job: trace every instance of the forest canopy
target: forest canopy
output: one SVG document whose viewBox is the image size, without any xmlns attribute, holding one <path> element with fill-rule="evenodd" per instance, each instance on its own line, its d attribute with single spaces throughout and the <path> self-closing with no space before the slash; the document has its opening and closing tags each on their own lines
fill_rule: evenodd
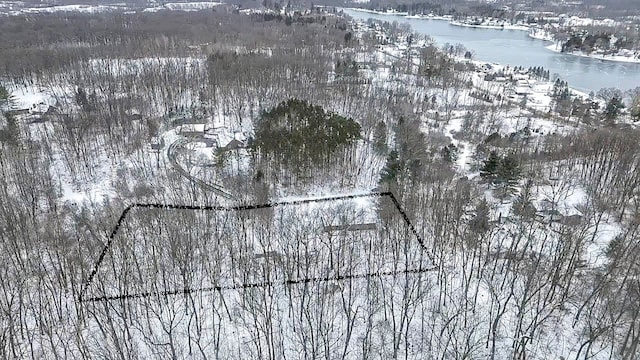
<svg viewBox="0 0 640 360">
<path fill-rule="evenodd" d="M 254 145 L 263 155 L 285 160 L 285 165 L 305 164 L 309 162 L 317 165 L 327 160 L 339 150 L 351 144 L 360 138 L 361 127 L 355 120 L 325 110 L 320 106 L 314 105 L 302 100 L 293 98 L 282 102 L 270 110 L 263 112 L 256 126 L 256 136 Z"/>
</svg>

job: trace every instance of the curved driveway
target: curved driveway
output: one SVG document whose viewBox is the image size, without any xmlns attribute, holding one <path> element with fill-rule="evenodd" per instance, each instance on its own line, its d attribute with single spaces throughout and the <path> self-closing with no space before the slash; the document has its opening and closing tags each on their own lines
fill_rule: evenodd
<svg viewBox="0 0 640 360">
<path fill-rule="evenodd" d="M 233 195 L 224 189 L 221 185 L 217 184 L 208 183 L 200 179 L 193 176 L 178 163 L 177 158 L 176 152 L 177 148 L 182 147 L 188 143 L 188 140 L 184 139 L 178 139 L 169 146 L 167 152 L 167 156 L 169 160 L 172 165 L 178 172 L 182 176 L 190 181 L 194 183 L 203 189 L 213 192 L 220 196 L 228 199 L 232 199 Z"/>
</svg>

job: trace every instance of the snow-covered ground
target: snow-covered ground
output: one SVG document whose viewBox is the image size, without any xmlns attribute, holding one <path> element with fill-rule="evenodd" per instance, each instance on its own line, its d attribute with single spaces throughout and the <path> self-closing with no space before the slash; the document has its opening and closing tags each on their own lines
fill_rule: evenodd
<svg viewBox="0 0 640 360">
<path fill-rule="evenodd" d="M 166 335 L 161 326 L 166 311 L 184 314 L 172 319 L 173 338 L 183 340 L 196 327 L 201 327 L 198 349 L 203 354 L 232 354 L 241 358 L 259 358 L 259 350 L 276 346 L 285 357 L 301 358 L 306 348 L 315 348 L 314 352 L 348 359 L 365 357 L 378 348 L 379 340 L 389 344 L 399 331 L 391 331 L 387 320 L 398 317 L 396 310 L 408 305 L 412 312 L 422 313 L 429 310 L 419 307 L 417 301 L 433 282 L 433 274 L 416 272 L 431 266 L 416 236 L 407 235 L 406 223 L 397 209 L 381 218 L 378 207 L 394 207 L 389 198 L 362 197 L 358 198 L 276 206 L 272 208 L 236 211 L 183 211 L 148 209 L 134 209 L 121 225 L 112 247 L 97 270 L 93 283 L 107 286 L 89 286 L 84 298 L 145 294 L 152 292 L 192 290 L 189 304 L 181 294 L 171 294 L 167 303 L 157 302 L 155 296 L 142 296 L 132 300 L 124 317 L 115 316 L 115 327 L 129 321 L 137 322 L 129 334 L 141 355 L 158 351 L 153 343 L 164 342 Z M 399 350 L 413 357 L 424 352 L 431 330 L 421 327 L 423 316 L 414 316 L 406 322 L 407 336 L 415 346 L 399 345 Z M 301 331 L 315 332 L 316 325 L 327 330 L 314 342 L 305 341 Z M 177 241 L 171 236 L 184 232 L 176 224 L 190 226 L 190 238 Z M 174 351 L 183 355 L 188 352 L 186 341 L 177 341 Z M 402 243 L 403 253 L 394 253 L 390 248 Z M 189 263 L 189 277 L 184 277 L 184 262 Z M 101 313 L 99 303 L 85 305 Z M 402 292 L 404 282 L 416 291 Z M 352 329 L 352 337 L 345 337 L 343 329 Z M 153 309 L 146 318 L 141 312 L 144 308 Z M 307 316 L 321 309 L 323 316 Z M 138 271 L 118 271 L 136 266 Z M 376 335 L 367 341 L 366 331 Z M 259 325 L 266 321 L 270 324 L 266 329 Z M 156 266 L 159 260 L 163 263 L 161 271 Z M 317 343 L 326 343 L 326 347 L 318 348 Z M 111 302 L 109 306 L 119 306 L 120 302 Z M 185 256 L 176 258 L 172 253 L 179 253 Z M 265 297 L 267 302 L 253 301 Z M 209 311 L 205 309 L 226 309 L 222 311 Z M 378 351 L 389 352 L 390 346 Z M 193 323 L 193 314 L 199 319 Z"/>
<path fill-rule="evenodd" d="M 451 26 L 452 25 L 466 27 L 476 28 L 493 29 L 515 30 L 524 31 L 529 31 L 530 27 L 523 25 L 515 25 L 508 23 L 504 21 L 487 21 L 480 24 L 476 24 L 472 23 L 457 21 L 450 21 Z"/>
<path fill-rule="evenodd" d="M 452 16 L 448 15 L 441 16 L 432 14 L 428 14 L 426 15 L 409 15 L 405 16 L 406 18 L 413 19 L 437 20 L 443 20 L 448 21 L 452 20 Z"/>
<path fill-rule="evenodd" d="M 356 11 L 375 14 L 384 15 L 408 16 L 409 14 L 406 12 L 402 12 L 396 11 L 392 9 L 385 11 L 372 10 L 360 8 L 348 8 L 346 9 Z"/>
<path fill-rule="evenodd" d="M 181 11 L 196 11 L 214 8 L 223 4 L 222 2 L 210 1 L 199 1 L 197 2 L 170 2 L 155 6 L 144 6 L 140 7 L 123 3 L 118 3 L 94 5 L 79 4 L 77 5 L 58 5 L 31 7 L 25 7 L 23 2 L 0 2 L 0 15 L 2 13 L 13 16 L 24 14 L 53 13 L 78 12 L 79 13 L 95 13 L 121 11 L 130 13 L 138 11 L 149 12 L 155 12 L 164 10 Z"/>
<path fill-rule="evenodd" d="M 47 13 L 70 12 L 87 13 L 97 13 L 104 12 L 119 11 L 127 9 L 126 5 L 120 4 L 114 4 L 112 5 L 58 5 L 43 7 L 39 7 L 23 8 L 16 10 L 9 11 L 10 16 L 11 15 L 30 14 Z"/>
<path fill-rule="evenodd" d="M 606 18 L 604 19 L 597 19 L 584 17 L 574 16 L 565 16 L 560 19 L 561 25 L 566 26 L 573 26 L 580 27 L 591 26 L 614 27 L 624 25 L 616 20 Z"/>
<path fill-rule="evenodd" d="M 393 204 L 382 204 L 366 197 L 330 203 L 311 203 L 291 210 L 285 206 L 248 212 L 203 214 L 167 212 L 155 209 L 133 209 L 104 259 L 88 297 L 130 295 L 172 291 L 171 297 L 142 296 L 120 302 L 88 304 L 96 318 L 108 317 L 114 333 L 125 335 L 141 357 L 193 357 L 195 352 L 260 359 L 264 348 L 283 357 L 372 358 L 425 358 L 427 354 L 442 354 L 443 359 L 465 353 L 489 359 L 489 340 L 495 341 L 496 359 L 509 356 L 520 341 L 525 342 L 529 359 L 565 358 L 576 354 L 584 337 L 585 321 L 571 324 L 576 304 L 557 298 L 561 292 L 555 286 L 566 271 L 553 261 L 579 235 L 590 239 L 584 249 L 571 249 L 590 271 L 607 264 L 606 250 L 611 240 L 623 230 L 613 217 L 587 218 L 592 199 L 583 184 L 527 171 L 526 176 L 535 179 L 531 202 L 537 211 L 533 219 L 519 220 L 513 204 L 523 185 L 516 186 L 515 195 L 501 198 L 478 178 L 479 148 L 487 134 L 515 135 L 527 128 L 533 141 L 543 142 L 546 134 L 570 132 L 579 129 L 533 113 L 550 110 L 552 82 L 538 80 L 523 71 L 492 63 L 491 70 L 475 70 L 460 74 L 465 80 L 459 89 L 427 85 L 417 74 L 419 59 L 410 52 L 426 44 L 421 38 L 410 47 L 405 40 L 353 55 L 357 62 L 372 66 L 358 70 L 365 88 L 380 91 L 416 107 L 411 110 L 426 135 L 443 138 L 459 149 L 454 176 L 436 185 L 417 179 L 405 203 L 419 203 L 432 194 L 460 197 L 455 204 L 445 196 L 411 213 L 419 226 L 408 228 L 405 214 L 384 214 Z M 232 159 L 213 172 L 204 169 L 219 159 L 216 149 L 204 143 L 209 135 L 222 147 L 234 140 L 245 142 L 253 132 L 252 114 L 262 109 L 243 102 L 237 115 L 217 97 L 200 119 L 208 125 L 180 128 L 171 117 L 163 118 L 160 137 L 165 139 L 157 154 L 146 147 L 112 158 L 99 137 L 85 153 L 90 157 L 81 161 L 91 167 L 80 175 L 73 174 L 55 146 L 50 167 L 59 189 L 59 201 L 69 204 L 103 203 L 129 191 L 129 182 L 159 187 L 155 199 L 173 203 L 204 203 L 195 182 L 182 181 L 168 164 L 168 149 L 174 144 L 181 143 L 177 159 L 191 176 L 217 181 L 221 172 L 250 174 L 252 164 L 245 148 L 227 152 Z M 377 186 L 386 156 L 372 151 L 371 136 L 358 142 L 350 155 L 349 172 L 327 175 L 305 188 L 279 183 L 264 196 L 274 202 L 297 201 L 344 194 L 364 195 Z M 200 59 L 161 59 L 93 60 L 86 68 L 114 78 L 133 76 L 151 64 L 161 66 L 174 62 L 196 68 Z M 39 104 L 52 105 L 54 99 L 73 98 L 74 87 L 63 96 L 54 96 L 55 91 L 36 87 L 13 90 L 17 106 L 29 108 Z M 463 209 L 453 217 L 455 207 L 470 207 L 482 197 L 488 201 L 490 232 L 481 234 L 468 230 L 473 209 Z M 99 350 L 110 346 L 100 325 L 91 319 L 82 324 L 82 335 Z M 428 249 L 441 249 L 439 273 L 402 272 L 433 264 L 412 231 L 424 234 Z M 196 89 L 175 89 L 173 108 L 200 102 Z M 43 138 L 55 124 L 25 124 L 36 138 Z M 515 104 L 503 99 L 511 86 L 528 95 L 514 98 Z M 207 126 L 212 130 L 191 140 L 177 130 L 205 130 Z M 326 106 L 340 113 L 359 113 L 336 101 Z M 489 71 L 505 73 L 502 80 L 484 80 Z M 397 119 L 388 115 L 375 120 L 386 122 L 392 132 Z M 549 273 L 545 266 L 558 270 L 558 278 L 540 278 Z M 209 288 L 205 295 L 193 293 L 190 288 Z M 347 227 L 354 224 L 367 225 L 353 232 Z M 488 96 L 486 100 L 471 96 L 475 91 Z M 599 354 L 595 344 L 593 359 L 608 358 Z M 459 195 L 468 184 L 468 198 Z M 489 64 L 471 61 L 478 69 Z M 576 287 L 570 283 L 565 286 L 573 293 Z M 250 194 L 235 193 L 239 200 Z M 411 54 L 411 63 L 400 62 Z M 146 199 L 136 193 L 131 199 Z"/>
<path fill-rule="evenodd" d="M 12 108 L 17 110 L 20 109 L 27 109 L 31 112 L 46 112 L 50 106 L 55 106 L 56 102 L 55 97 L 50 90 L 44 88 L 28 87 L 18 87 L 14 88 L 10 88 L 12 99 Z"/>
<path fill-rule="evenodd" d="M 625 55 L 619 54 L 601 54 L 595 53 L 587 54 L 583 52 L 579 51 L 567 52 L 561 53 L 561 44 L 557 43 L 546 46 L 546 49 L 559 53 L 576 56 L 595 59 L 605 61 L 621 62 L 630 63 L 640 63 L 640 55 L 632 53 L 629 53 Z"/>
<path fill-rule="evenodd" d="M 160 6 L 146 8 L 142 11 L 147 12 L 155 12 L 164 10 L 181 11 L 198 11 L 206 9 L 214 8 L 225 3 L 220 2 L 215 2 L 197 2 L 171 3 L 166 3 Z"/>
<path fill-rule="evenodd" d="M 484 23 L 478 24 L 474 24 L 466 22 L 453 20 L 452 16 L 448 15 L 442 16 L 438 16 L 433 14 L 421 15 L 410 15 L 406 12 L 401 12 L 393 10 L 381 11 L 358 8 L 347 8 L 350 10 L 381 15 L 388 15 L 401 16 L 412 19 L 441 20 L 448 21 L 451 25 L 467 27 L 491 29 L 520 30 L 518 31 L 529 31 L 529 27 L 523 24 L 512 24 L 502 20 L 497 20 L 487 19 Z"/>
<path fill-rule="evenodd" d="M 536 39 L 553 42 L 555 40 L 552 34 L 540 28 L 534 27 L 535 28 L 530 28 L 530 30 L 528 34 L 529 37 Z"/>
<path fill-rule="evenodd" d="M 111 76 L 115 76 L 134 75 L 160 68 L 166 68 L 170 67 L 183 68 L 191 70 L 204 65 L 206 59 L 195 57 L 149 57 L 151 58 L 127 59 L 114 58 L 112 59 L 90 59 L 87 65 L 91 68 L 90 71 L 101 73 L 106 73 Z"/>
</svg>

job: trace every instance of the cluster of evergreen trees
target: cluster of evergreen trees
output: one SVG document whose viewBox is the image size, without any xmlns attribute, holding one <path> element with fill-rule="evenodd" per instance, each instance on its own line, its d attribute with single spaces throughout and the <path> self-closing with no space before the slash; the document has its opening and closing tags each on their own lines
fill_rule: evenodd
<svg viewBox="0 0 640 360">
<path fill-rule="evenodd" d="M 621 97 L 616 95 L 608 101 L 605 110 L 604 114 L 605 120 L 610 121 L 614 121 L 620 114 L 625 107 Z"/>
<path fill-rule="evenodd" d="M 282 102 L 272 109 L 263 113 L 257 124 L 256 129 L 254 146 L 262 154 L 272 158 L 278 159 L 286 165 L 300 166 L 310 164 L 316 165 L 328 161 L 330 157 L 340 149 L 351 144 L 361 138 L 360 131 L 360 125 L 352 119 L 344 117 L 332 112 L 327 112 L 320 106 L 310 104 L 305 101 L 293 98 Z"/>
<path fill-rule="evenodd" d="M 336 61 L 335 70 L 336 76 L 341 77 L 358 77 L 358 64 L 354 60 L 349 57 L 345 59 L 337 59 Z"/>
<path fill-rule="evenodd" d="M 577 33 L 571 34 L 568 40 L 562 44 L 561 52 L 581 51 L 588 54 L 595 50 L 616 51 L 629 46 L 630 42 L 623 38 L 619 39 L 612 44 L 611 43 L 612 34 L 607 32 L 591 34 L 593 33 L 580 32 L 582 33 Z"/>
<path fill-rule="evenodd" d="M 11 96 L 11 94 L 4 86 L 0 85 L 0 103 L 5 102 L 9 100 Z"/>
<path fill-rule="evenodd" d="M 488 158 L 485 160 L 480 172 L 480 176 L 491 184 L 501 187 L 505 192 L 509 192 L 514 189 L 521 177 L 521 171 L 519 161 L 511 154 L 501 155 L 496 152 L 498 151 L 491 151 Z"/>
<path fill-rule="evenodd" d="M 80 106 L 83 111 L 88 112 L 95 111 L 98 101 L 96 92 L 94 91 L 89 95 L 82 87 L 78 87 L 75 94 L 75 100 L 77 105 Z"/>
<path fill-rule="evenodd" d="M 550 76 L 550 74 L 549 70 L 545 70 L 544 68 L 540 66 L 535 66 L 537 67 L 529 67 L 528 69 L 528 73 L 533 75 L 542 80 L 549 80 Z"/>
<path fill-rule="evenodd" d="M 556 100 L 569 100 L 570 98 L 570 93 L 567 82 L 559 79 L 557 79 L 554 83 L 553 89 L 553 93 L 552 97 Z"/>
</svg>

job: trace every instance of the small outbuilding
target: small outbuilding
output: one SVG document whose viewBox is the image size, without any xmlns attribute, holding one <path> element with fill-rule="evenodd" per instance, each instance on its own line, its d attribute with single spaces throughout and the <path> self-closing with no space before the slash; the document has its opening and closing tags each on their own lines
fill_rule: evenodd
<svg viewBox="0 0 640 360">
<path fill-rule="evenodd" d="M 247 147 L 246 146 L 244 143 L 236 139 L 232 139 L 224 148 L 224 150 L 228 151 L 229 150 L 235 150 L 243 148 Z"/>
<path fill-rule="evenodd" d="M 205 124 L 183 124 L 185 125 L 181 125 L 178 129 L 178 134 L 182 136 L 189 137 L 201 137 L 204 135 L 205 131 Z"/>
</svg>

